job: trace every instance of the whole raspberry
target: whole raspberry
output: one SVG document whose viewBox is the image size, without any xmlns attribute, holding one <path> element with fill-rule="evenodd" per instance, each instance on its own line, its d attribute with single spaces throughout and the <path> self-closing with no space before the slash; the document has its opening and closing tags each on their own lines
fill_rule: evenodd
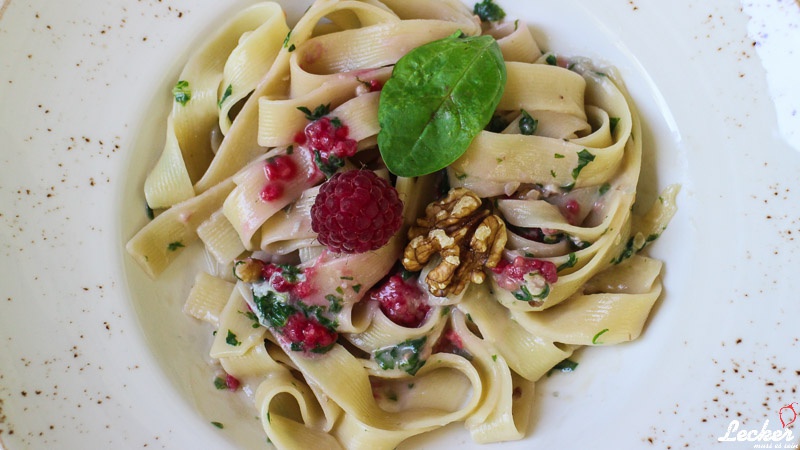
<svg viewBox="0 0 800 450">
<path fill-rule="evenodd" d="M 380 248 L 399 230 L 402 222 L 402 203 L 396 190 L 385 180 L 368 170 L 352 170 L 347 172 L 337 173 L 321 186 L 311 210 L 312 230 L 317 233 L 319 242 L 337 253 L 361 253 Z"/>
</svg>

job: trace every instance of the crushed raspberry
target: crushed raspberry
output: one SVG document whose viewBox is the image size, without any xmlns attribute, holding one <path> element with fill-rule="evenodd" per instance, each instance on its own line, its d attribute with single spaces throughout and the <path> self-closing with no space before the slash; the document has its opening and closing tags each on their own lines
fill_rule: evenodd
<svg viewBox="0 0 800 450">
<path fill-rule="evenodd" d="M 558 280 L 557 269 L 554 263 L 548 261 L 518 256 L 511 262 L 502 259 L 492 271 L 497 274 L 502 274 L 516 281 L 522 281 L 525 274 L 538 273 L 543 276 L 548 283 L 554 283 Z"/>
<path fill-rule="evenodd" d="M 240 381 L 236 378 L 229 374 L 226 374 L 225 381 L 225 383 L 228 389 L 232 391 L 236 391 L 239 387 L 240 385 Z"/>
<path fill-rule="evenodd" d="M 383 284 L 372 289 L 369 295 L 370 300 L 379 302 L 381 310 L 392 322 L 405 327 L 414 328 L 420 326 L 431 307 L 426 303 L 424 294 L 416 285 L 408 283 L 399 275 L 393 275 Z"/>
<path fill-rule="evenodd" d="M 322 185 L 311 209 L 312 230 L 318 234 L 318 240 L 332 251 L 338 253 L 361 253 L 379 248 L 386 244 L 401 227 L 403 205 L 395 188 L 390 185 L 388 181 L 379 177 L 369 170 L 354 170 L 336 174 Z"/>
<path fill-rule="evenodd" d="M 449 353 L 459 355 L 471 360 L 470 354 L 464 349 L 463 341 L 456 331 L 452 329 L 448 329 L 445 333 L 442 334 L 434 346 L 432 350 L 433 353 Z"/>
<path fill-rule="evenodd" d="M 261 200 L 268 202 L 276 200 L 283 195 L 283 184 L 276 182 L 269 182 L 263 189 L 260 194 Z"/>
<path fill-rule="evenodd" d="M 277 156 L 277 157 L 269 159 L 266 163 L 264 168 L 266 177 L 270 180 L 290 180 L 297 174 L 297 166 L 291 158 L 287 156 Z"/>
<path fill-rule="evenodd" d="M 303 281 L 296 284 L 292 286 L 292 292 L 294 296 L 300 299 L 307 298 L 312 292 L 312 288 L 311 284 L 307 281 Z"/>
<path fill-rule="evenodd" d="M 307 351 L 320 353 L 325 351 L 333 345 L 338 337 L 336 332 L 327 328 L 321 324 L 313 317 L 306 317 L 303 313 L 297 312 L 289 317 L 282 331 L 283 336 L 287 339 L 293 351 Z"/>
<path fill-rule="evenodd" d="M 320 159 L 317 163 L 319 167 L 326 175 L 330 175 L 343 164 L 343 159 L 355 155 L 357 148 L 357 141 L 349 138 L 349 128 L 337 119 L 324 116 L 308 124 L 305 129 L 302 136 L 296 136 L 295 141 L 302 145 L 306 145 Z"/>
<path fill-rule="evenodd" d="M 268 281 L 274 290 L 282 293 L 291 292 L 296 294 L 297 289 L 300 284 L 304 284 L 304 282 L 300 282 L 296 277 L 300 272 L 298 271 L 295 275 L 294 270 L 290 272 L 289 279 L 285 275 L 284 268 L 290 266 L 284 266 L 282 267 L 272 263 L 268 263 L 263 266 L 261 273 L 264 279 Z M 295 295 L 297 297 L 302 298 L 301 296 Z"/>
<path fill-rule="evenodd" d="M 577 200 L 573 199 L 569 199 L 564 206 L 564 215 L 568 222 L 572 225 L 578 225 L 581 209 L 580 205 Z"/>
</svg>

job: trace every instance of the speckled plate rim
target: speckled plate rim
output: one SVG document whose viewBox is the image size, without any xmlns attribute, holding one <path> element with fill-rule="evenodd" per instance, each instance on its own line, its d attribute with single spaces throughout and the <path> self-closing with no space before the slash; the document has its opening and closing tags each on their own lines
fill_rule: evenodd
<svg viewBox="0 0 800 450">
<path fill-rule="evenodd" d="M 263 443 L 251 412 L 209 390 L 201 356 L 204 343 L 191 323 L 174 315 L 180 281 L 155 293 L 125 257 L 122 246 L 143 213 L 133 194 L 155 152 L 142 156 L 131 154 L 156 141 L 164 125 L 146 111 L 167 109 L 154 93 L 168 88 L 189 48 L 226 15 L 247 2 L 220 5 L 210 1 L 77 2 L 73 5 L 12 1 L 0 7 L 0 94 L 0 140 L 8 144 L 0 154 L 0 335 L 6 349 L 0 355 L 0 442 L 8 448 L 83 448 L 90 444 L 119 448 L 250 448 Z M 777 19 L 796 26 L 799 21 L 796 2 L 698 5 L 688 1 L 659 6 L 612 0 L 594 3 L 502 2 L 510 14 L 530 19 L 549 49 L 603 59 L 619 67 L 643 115 L 654 154 L 646 160 L 645 198 L 672 181 L 683 184 L 679 215 L 651 252 L 666 261 L 665 293 L 641 340 L 628 345 L 582 351 L 577 372 L 556 375 L 540 383 L 529 438 L 502 448 L 554 447 L 592 441 L 600 448 L 711 446 L 753 449 L 752 443 L 719 442 L 735 419 L 742 429 L 781 429 L 779 408 L 799 400 L 800 358 L 795 296 L 798 282 L 792 273 L 797 253 L 798 154 L 783 139 L 793 133 L 791 98 L 771 81 L 782 66 L 763 68 L 772 52 L 791 54 L 795 37 L 769 28 Z M 408 448 L 438 448 L 445 445 L 478 448 L 458 426 L 407 443 Z M 236 420 L 222 431 L 208 424 L 219 416 Z M 179 365 L 170 357 L 185 352 Z"/>
</svg>

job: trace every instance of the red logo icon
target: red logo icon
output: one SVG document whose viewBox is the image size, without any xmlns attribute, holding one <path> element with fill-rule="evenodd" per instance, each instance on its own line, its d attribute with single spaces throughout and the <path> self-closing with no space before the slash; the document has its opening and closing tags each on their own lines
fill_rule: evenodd
<svg viewBox="0 0 800 450">
<path fill-rule="evenodd" d="M 798 405 L 798 402 L 793 402 L 780 408 L 778 412 L 781 423 L 784 429 L 785 428 L 792 424 L 797 420 L 798 416 L 798 411 L 794 410 L 794 405 Z"/>
</svg>

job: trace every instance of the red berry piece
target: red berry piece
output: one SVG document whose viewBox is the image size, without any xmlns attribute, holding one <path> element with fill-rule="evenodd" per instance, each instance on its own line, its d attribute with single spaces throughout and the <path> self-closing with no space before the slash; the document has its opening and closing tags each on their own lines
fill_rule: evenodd
<svg viewBox="0 0 800 450">
<path fill-rule="evenodd" d="M 386 244 L 401 227 L 403 205 L 396 190 L 386 180 L 379 177 L 369 170 L 354 170 L 342 173 L 338 173 L 322 185 L 311 209 L 312 230 L 318 234 L 318 240 L 332 251 L 338 253 L 361 253 L 379 248 Z"/>
<path fill-rule="evenodd" d="M 558 279 L 557 268 L 554 263 L 548 261 L 518 256 L 511 262 L 501 260 L 496 267 L 491 270 L 495 273 L 502 274 L 516 281 L 522 281 L 525 274 L 538 273 L 549 283 L 555 283 Z"/>
<path fill-rule="evenodd" d="M 297 166 L 293 160 L 287 156 L 277 156 L 277 157 L 269 159 L 266 163 L 264 168 L 266 176 L 269 180 L 290 180 L 297 174 Z"/>
<path fill-rule="evenodd" d="M 278 182 L 269 182 L 263 189 L 260 193 L 261 200 L 267 202 L 274 201 L 280 198 L 283 194 L 283 185 Z"/>
<path fill-rule="evenodd" d="M 338 337 L 337 333 L 327 328 L 321 324 L 313 317 L 306 317 L 303 313 L 297 312 L 289 317 L 282 331 L 283 336 L 287 339 L 292 350 L 297 351 L 306 351 L 322 353 L 328 349 L 335 342 Z"/>
<path fill-rule="evenodd" d="M 378 302 L 383 313 L 396 324 L 406 327 L 413 328 L 420 326 L 431 307 L 426 303 L 425 294 L 414 284 L 408 283 L 399 275 L 392 275 L 386 282 L 372 290 L 369 295 L 370 299 Z"/>
</svg>

